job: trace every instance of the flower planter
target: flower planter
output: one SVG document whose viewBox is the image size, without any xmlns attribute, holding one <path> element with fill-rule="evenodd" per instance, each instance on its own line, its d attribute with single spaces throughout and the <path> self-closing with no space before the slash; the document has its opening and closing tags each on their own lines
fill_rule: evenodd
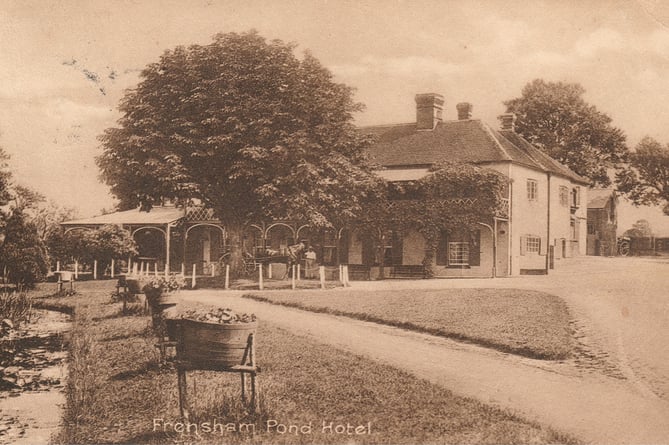
<svg viewBox="0 0 669 445">
<path fill-rule="evenodd" d="M 186 319 L 172 320 L 178 322 L 171 326 L 172 333 L 176 333 L 176 339 L 179 343 L 179 358 L 186 360 L 195 365 L 211 366 L 225 368 L 244 364 L 244 355 L 248 345 L 249 335 L 255 333 L 257 326 L 257 322 L 224 324 L 203 322 Z M 168 323 L 168 333 L 170 328 Z"/>
</svg>

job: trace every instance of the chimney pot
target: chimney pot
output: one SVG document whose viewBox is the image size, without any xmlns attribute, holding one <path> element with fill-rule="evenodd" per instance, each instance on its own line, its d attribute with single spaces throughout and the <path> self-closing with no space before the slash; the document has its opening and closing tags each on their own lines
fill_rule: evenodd
<svg viewBox="0 0 669 445">
<path fill-rule="evenodd" d="M 506 113 L 499 116 L 498 117 L 499 121 L 500 119 L 501 127 L 500 125 L 501 130 L 506 130 L 515 131 L 516 114 L 512 113 Z"/>
<path fill-rule="evenodd" d="M 416 117 L 417 129 L 422 130 L 431 130 L 435 128 L 438 123 L 442 121 L 442 112 L 444 101 L 442 94 L 428 93 L 426 94 L 418 94 L 415 96 L 416 106 Z"/>
<path fill-rule="evenodd" d="M 466 120 L 471 119 L 472 115 L 473 107 L 474 106 L 470 103 L 467 102 L 457 103 L 456 107 L 458 114 L 458 120 Z"/>
</svg>

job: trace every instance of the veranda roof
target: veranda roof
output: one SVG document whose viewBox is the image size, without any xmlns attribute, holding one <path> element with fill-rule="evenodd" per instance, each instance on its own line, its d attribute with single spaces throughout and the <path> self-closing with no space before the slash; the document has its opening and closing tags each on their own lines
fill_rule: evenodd
<svg viewBox="0 0 669 445">
<path fill-rule="evenodd" d="M 184 210 L 173 207 L 154 207 L 148 212 L 135 209 L 96 216 L 90 218 L 68 221 L 60 223 L 65 226 L 92 226 L 90 225 L 100 226 L 109 224 L 124 225 L 162 225 L 174 222 L 184 217 Z"/>
</svg>

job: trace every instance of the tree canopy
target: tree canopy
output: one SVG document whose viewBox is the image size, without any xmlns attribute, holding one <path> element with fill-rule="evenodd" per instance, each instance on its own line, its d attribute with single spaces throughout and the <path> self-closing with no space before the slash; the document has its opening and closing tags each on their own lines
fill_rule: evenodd
<svg viewBox="0 0 669 445">
<path fill-rule="evenodd" d="M 318 227 L 329 227 L 349 219 L 359 212 L 371 177 L 365 161 L 365 148 L 371 141 L 357 132 L 352 122 L 353 114 L 363 107 L 352 99 L 352 88 L 333 81 L 332 74 L 307 52 L 301 60 L 295 56 L 295 45 L 276 40 L 267 41 L 255 32 L 217 34 L 210 44 L 176 48 L 168 51 L 142 71 L 139 85 L 127 93 L 120 103 L 121 118 L 117 127 L 107 129 L 101 137 L 103 153 L 97 160 L 103 179 L 120 200 L 121 208 L 149 207 L 164 198 L 195 199 L 214 209 L 230 234 L 234 257 L 236 235 L 241 236 L 241 227 L 246 223 L 280 219 L 296 220 Z"/>
<path fill-rule="evenodd" d="M 618 172 L 617 177 L 618 189 L 637 205 L 651 205 L 664 204 L 664 213 L 669 215 L 669 144 L 663 145 L 651 137 L 644 137 L 630 156 L 630 164 L 628 168 Z"/>
<path fill-rule="evenodd" d="M 625 133 L 612 125 L 610 117 L 585 101 L 583 97 L 585 90 L 581 85 L 573 83 L 552 82 L 536 79 L 529 83 L 523 88 L 521 96 L 504 102 L 507 112 L 517 114 L 516 131 L 536 146 L 577 173 L 589 179 L 595 184 L 607 187 L 611 182 L 607 171 L 612 168 L 619 168 L 626 159 L 628 152 Z"/>
</svg>

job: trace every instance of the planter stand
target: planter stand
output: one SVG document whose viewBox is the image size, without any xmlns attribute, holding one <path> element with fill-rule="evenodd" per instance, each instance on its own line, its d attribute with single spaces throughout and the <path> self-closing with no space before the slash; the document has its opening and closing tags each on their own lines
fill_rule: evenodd
<svg viewBox="0 0 669 445">
<path fill-rule="evenodd" d="M 194 370 L 206 370 L 222 372 L 230 372 L 239 373 L 241 378 L 241 394 L 242 402 L 251 412 L 255 412 L 258 407 L 258 402 L 259 387 L 256 380 L 257 374 L 261 371 L 259 366 L 256 365 L 255 338 L 253 333 L 248 334 L 246 345 L 241 363 L 237 365 L 226 366 L 221 364 L 197 360 L 189 360 L 186 356 L 183 343 L 183 325 L 178 322 L 177 327 L 178 336 L 176 342 L 162 342 L 166 346 L 176 346 L 176 357 L 175 364 L 177 371 L 180 414 L 182 418 L 189 419 L 189 413 L 187 407 L 187 395 L 186 372 Z"/>
</svg>

